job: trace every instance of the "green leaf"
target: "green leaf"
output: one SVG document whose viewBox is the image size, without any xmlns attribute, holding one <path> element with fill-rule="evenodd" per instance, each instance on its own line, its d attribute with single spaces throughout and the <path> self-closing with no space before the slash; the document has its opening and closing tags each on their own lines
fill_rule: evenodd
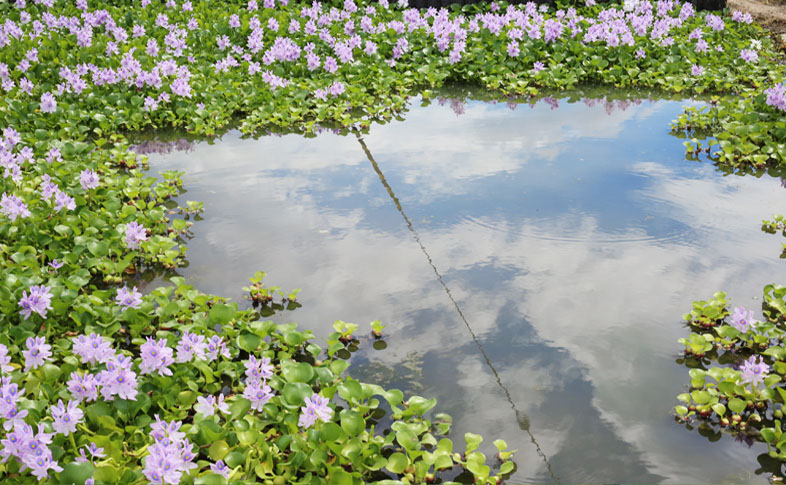
<svg viewBox="0 0 786 485">
<path fill-rule="evenodd" d="M 198 477 L 194 480 L 194 485 L 224 485 L 227 483 L 225 478 L 221 475 L 212 473 Z"/>
<path fill-rule="evenodd" d="M 709 392 L 702 390 L 697 390 L 692 392 L 691 391 L 691 396 L 697 404 L 705 404 L 711 401 L 711 396 Z"/>
<path fill-rule="evenodd" d="M 515 467 L 515 463 L 512 461 L 507 461 L 501 464 L 499 474 L 501 475 L 505 475 L 509 474 L 513 471 Z"/>
<path fill-rule="evenodd" d="M 305 405 L 305 398 L 312 396 L 313 392 L 312 388 L 308 385 L 304 383 L 297 383 L 287 382 L 284 386 L 282 393 L 281 393 L 286 403 L 292 406 L 301 406 Z"/>
<path fill-rule="evenodd" d="M 388 462 L 385 468 L 391 472 L 396 474 L 400 474 L 409 466 L 409 461 L 406 455 L 397 452 L 392 454 L 388 459 Z"/>
<path fill-rule="evenodd" d="M 221 304 L 214 304 L 209 313 L 209 319 L 212 324 L 216 324 L 225 325 L 231 321 L 234 316 L 236 309 L 236 304 L 234 308 L 232 305 Z"/>
<path fill-rule="evenodd" d="M 313 380 L 315 373 L 313 368 L 309 363 L 289 361 L 283 363 L 281 366 L 281 373 L 285 380 L 289 382 L 299 382 L 308 383 Z"/>
<path fill-rule="evenodd" d="M 468 454 L 477 449 L 483 440 L 482 436 L 473 433 L 468 432 L 465 433 L 466 449 L 466 453 Z"/>
<path fill-rule="evenodd" d="M 228 421 L 233 421 L 246 414 L 251 408 L 251 401 L 240 396 L 236 396 L 234 402 L 231 403 L 229 407 L 229 414 Z"/>
<path fill-rule="evenodd" d="M 242 349 L 252 354 L 259 346 L 262 340 L 260 337 L 252 333 L 245 332 L 238 335 L 237 340 L 238 346 Z"/>
<path fill-rule="evenodd" d="M 723 404 L 719 403 L 715 403 L 711 407 L 720 417 L 724 416 L 726 412 L 726 408 Z"/>
<path fill-rule="evenodd" d="M 63 466 L 63 470 L 60 474 L 60 483 L 64 485 L 78 484 L 79 485 L 84 484 L 87 479 L 93 477 L 94 471 L 94 466 L 89 462 L 81 463 L 71 462 Z"/>
<path fill-rule="evenodd" d="M 353 485 L 354 481 L 352 475 L 343 470 L 339 469 L 332 469 L 329 484 L 332 485 Z"/>
<path fill-rule="evenodd" d="M 728 403 L 728 408 L 735 413 L 738 414 L 744 411 L 747 405 L 746 402 L 738 398 L 731 398 Z"/>
<path fill-rule="evenodd" d="M 229 446 L 226 441 L 222 440 L 213 443 L 209 448 L 209 456 L 215 461 L 222 460 L 229 452 Z"/>
<path fill-rule="evenodd" d="M 365 430 L 366 424 L 361 414 L 357 412 L 349 410 L 342 410 L 340 417 L 340 425 L 343 431 L 345 431 L 349 437 L 357 436 Z"/>
</svg>

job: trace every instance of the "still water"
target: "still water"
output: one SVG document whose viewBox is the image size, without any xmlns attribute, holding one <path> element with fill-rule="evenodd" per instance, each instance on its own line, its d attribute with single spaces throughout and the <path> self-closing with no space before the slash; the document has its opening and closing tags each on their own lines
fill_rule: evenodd
<svg viewBox="0 0 786 485">
<path fill-rule="evenodd" d="M 688 334 L 680 319 L 695 299 L 709 298 L 715 290 L 727 290 L 733 304 L 759 308 L 763 284 L 784 281 L 780 238 L 760 232 L 761 220 L 786 209 L 786 191 L 775 177 L 725 176 L 710 163 L 685 160 L 681 140 L 669 134 L 669 124 L 690 101 L 570 102 L 547 99 L 532 106 L 451 99 L 422 106 L 415 102 L 403 121 L 374 126 L 363 136 L 322 133 L 312 138 L 290 135 L 243 139 L 234 131 L 213 142 L 144 144 L 153 171 L 183 170 L 187 192 L 179 199 L 205 202 L 205 220 L 196 223 L 188 254 L 190 265 L 178 271 L 201 290 L 243 300 L 241 288 L 257 269 L 267 272 L 265 284 L 300 289 L 301 308 L 270 317 L 280 322 L 296 321 L 322 339 L 337 319 L 358 323 L 365 334 L 372 319 L 385 322 L 385 350 L 375 350 L 367 340 L 353 356 L 350 373 L 360 379 L 438 399 L 437 410 L 454 416 L 453 439 L 461 450 L 465 431 L 482 433 L 488 445 L 499 436 L 515 449 L 518 469 L 509 482 L 764 483 L 770 470 L 762 470 L 758 461 L 767 448 L 758 444 L 751 447 L 728 434 L 713 442 L 673 420 L 674 397 L 687 388 L 687 369 L 675 362 L 681 349 L 676 340 Z"/>
</svg>

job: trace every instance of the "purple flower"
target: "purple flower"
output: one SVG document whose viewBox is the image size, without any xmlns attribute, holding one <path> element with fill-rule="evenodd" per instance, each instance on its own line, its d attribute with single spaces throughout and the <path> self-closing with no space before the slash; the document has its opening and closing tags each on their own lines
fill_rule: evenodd
<svg viewBox="0 0 786 485">
<path fill-rule="evenodd" d="M 55 194 L 55 205 L 54 209 L 58 212 L 64 208 L 70 210 L 74 210 L 76 207 L 75 200 L 63 191 L 58 190 Z"/>
<path fill-rule="evenodd" d="M 50 92 L 42 94 L 40 102 L 40 110 L 45 113 L 50 113 L 55 112 L 57 107 L 57 103 L 55 97 Z"/>
<path fill-rule="evenodd" d="M 95 188 L 99 186 L 99 178 L 96 172 L 89 169 L 84 169 L 80 174 L 80 183 L 83 189 L 87 190 Z"/>
<path fill-rule="evenodd" d="M 206 347 L 205 340 L 205 336 L 194 334 L 186 330 L 182 336 L 178 344 L 176 361 L 179 363 L 183 363 L 188 362 L 196 356 L 198 358 L 204 360 Z"/>
<path fill-rule="evenodd" d="M 273 375 L 274 368 L 271 363 L 271 359 L 267 357 L 264 357 L 257 361 L 254 355 L 249 355 L 249 360 L 244 363 L 246 369 L 245 374 L 249 383 L 258 383 L 269 378 Z"/>
<path fill-rule="evenodd" d="M 507 50 L 507 54 L 511 57 L 516 57 L 520 54 L 520 50 L 519 43 L 515 41 L 511 41 L 508 43 Z"/>
<path fill-rule="evenodd" d="M 179 484 L 182 474 L 199 466 L 193 462 L 196 458 L 193 452 L 193 446 L 185 437 L 185 433 L 178 431 L 183 423 L 176 421 L 169 423 L 160 420 L 156 414 L 156 423 L 151 425 L 151 435 L 155 442 L 148 447 L 149 454 L 144 460 L 144 467 L 143 474 L 151 483 L 164 484 Z"/>
<path fill-rule="evenodd" d="M 704 69 L 701 65 L 693 64 L 691 68 L 691 74 L 696 77 L 701 76 L 705 73 Z"/>
<path fill-rule="evenodd" d="M 48 163 L 51 163 L 56 160 L 59 161 L 63 161 L 60 150 L 58 148 L 52 147 L 47 154 L 47 158 L 46 159 Z"/>
<path fill-rule="evenodd" d="M 170 88 L 172 92 L 176 95 L 189 98 L 192 96 L 191 91 L 191 87 L 188 82 L 188 80 L 182 77 L 179 77 L 172 82 Z"/>
<path fill-rule="evenodd" d="M 158 109 L 158 102 L 153 98 L 149 96 L 148 95 L 145 99 L 144 106 L 147 111 L 154 111 Z"/>
<path fill-rule="evenodd" d="M 64 265 L 64 263 L 57 260 L 58 259 L 54 259 L 49 263 L 49 267 L 50 266 L 56 271 Z"/>
<path fill-rule="evenodd" d="M 645 51 L 641 48 L 639 48 L 636 52 L 635 54 L 635 58 L 638 59 L 643 59 L 647 56 L 646 55 Z"/>
<path fill-rule="evenodd" d="M 208 340 L 206 349 L 207 351 L 207 360 L 211 362 L 217 359 L 219 355 L 221 355 L 226 358 L 230 358 L 230 353 L 225 342 L 224 342 L 223 338 L 217 335 L 214 335 Z"/>
<path fill-rule="evenodd" d="M 404 53 L 408 52 L 409 48 L 409 44 L 406 37 L 399 37 L 393 49 L 392 53 L 393 59 L 400 59 Z"/>
<path fill-rule="evenodd" d="M 58 400 L 58 404 L 50 409 L 54 420 L 53 427 L 57 433 L 63 434 L 67 436 L 71 433 L 76 431 L 77 424 L 82 421 L 83 415 L 83 411 L 78 406 L 78 401 L 69 401 L 67 405 L 63 405 L 62 400 Z"/>
<path fill-rule="evenodd" d="M 59 187 L 53 182 L 51 180 L 50 176 L 46 174 L 43 175 L 43 180 L 39 186 L 39 190 L 41 191 L 41 200 L 49 201 L 55 194 L 59 192 Z"/>
<path fill-rule="evenodd" d="M 749 63 L 752 62 L 757 62 L 759 57 L 758 58 L 758 53 L 756 50 L 748 49 L 742 49 L 740 53 L 740 58 Z"/>
<path fill-rule="evenodd" d="M 786 82 L 781 84 L 777 84 L 771 88 L 764 91 L 767 96 L 766 103 L 768 105 L 774 107 L 783 111 L 786 111 Z"/>
<path fill-rule="evenodd" d="M 536 61 L 538 62 L 535 62 L 532 69 L 534 73 L 537 73 L 545 69 L 545 65 L 540 61 Z"/>
<path fill-rule="evenodd" d="M 251 408 L 258 411 L 262 410 L 264 405 L 273 397 L 272 389 L 267 385 L 265 381 L 254 381 L 247 384 L 244 390 L 243 397 L 251 401 Z"/>
<path fill-rule="evenodd" d="M 113 358 L 115 354 L 110 341 L 104 337 L 92 332 L 89 336 L 84 335 L 80 335 L 72 339 L 73 344 L 72 349 L 73 353 L 80 356 L 84 364 L 89 364 L 104 363 Z"/>
<path fill-rule="evenodd" d="M 13 370 L 13 366 L 10 365 L 11 359 L 8 354 L 8 350 L 6 346 L 0 343 L 0 371 L 4 373 L 9 373 Z M 0 398 L 2 398 L 2 391 L 0 391 Z"/>
<path fill-rule="evenodd" d="M 123 306 L 127 308 L 132 308 L 137 309 L 142 303 L 142 294 L 138 292 L 136 287 L 134 287 L 129 291 L 126 285 L 124 287 L 118 290 L 115 300 L 117 304 Z"/>
<path fill-rule="evenodd" d="M 345 89 L 344 85 L 341 81 L 336 81 L 330 85 L 328 88 L 328 93 L 333 96 L 338 96 L 344 93 Z"/>
<path fill-rule="evenodd" d="M 732 319 L 732 325 L 739 331 L 744 333 L 751 329 L 756 323 L 753 317 L 754 312 L 752 310 L 746 314 L 746 309 L 743 307 L 736 307 Z"/>
<path fill-rule="evenodd" d="M 142 225 L 134 221 L 132 221 L 126 225 L 125 234 L 125 240 L 126 246 L 130 249 L 138 249 L 141 242 L 145 241 L 149 238 L 146 234 L 147 229 Z"/>
<path fill-rule="evenodd" d="M 135 373 L 130 370 L 131 362 L 126 356 L 118 355 L 109 360 L 106 364 L 108 369 L 100 372 L 97 378 L 100 382 L 101 386 L 101 394 L 105 401 L 109 401 L 114 400 L 114 396 L 118 396 L 124 399 L 134 400 L 138 394 L 137 387 L 137 377 Z"/>
<path fill-rule="evenodd" d="M 52 295 L 50 292 L 50 287 L 43 285 L 38 286 L 31 286 L 29 295 L 24 291 L 18 305 L 22 307 L 20 313 L 26 321 L 33 312 L 39 314 L 42 318 L 46 318 L 47 314 L 47 310 L 52 309 L 51 302 Z"/>
<path fill-rule="evenodd" d="M 724 30 L 725 25 L 721 17 L 713 14 L 707 14 L 705 19 L 706 25 L 716 31 L 720 31 Z"/>
<path fill-rule="evenodd" d="M 743 363 L 741 370 L 741 382 L 751 384 L 755 387 L 762 383 L 769 373 L 770 368 L 767 364 L 763 362 L 761 356 L 758 356 L 759 360 L 758 365 L 755 361 L 757 356 L 752 356 Z"/>
<path fill-rule="evenodd" d="M 0 200 L 0 212 L 9 217 L 11 221 L 15 221 L 16 217 L 25 218 L 30 216 L 31 214 L 27 206 L 22 199 L 13 195 L 8 195 L 4 192 Z"/>
<path fill-rule="evenodd" d="M 221 460 L 220 460 L 213 464 L 210 465 L 210 470 L 214 473 L 222 476 L 226 479 L 229 479 L 232 470 Z"/>
<path fill-rule="evenodd" d="M 98 383 L 96 379 L 93 375 L 88 373 L 81 376 L 76 372 L 72 372 L 71 377 L 67 383 L 67 387 L 73 398 L 77 400 L 96 401 L 98 394 Z"/>
<path fill-rule="evenodd" d="M 732 20 L 738 22 L 747 24 L 751 24 L 753 21 L 751 14 L 746 12 L 744 13 L 740 11 L 734 10 L 736 11 L 732 11 Z"/>
<path fill-rule="evenodd" d="M 147 341 L 140 347 L 141 355 L 140 373 L 143 375 L 156 371 L 163 376 L 172 376 L 172 371 L 167 367 L 174 362 L 173 353 L 173 348 L 166 347 L 166 339 L 162 339 L 156 340 L 151 337 L 147 337 Z"/>
<path fill-rule="evenodd" d="M 88 450 L 92 457 L 96 457 L 101 458 L 105 456 L 103 452 L 104 449 L 102 447 L 98 447 L 95 443 L 91 442 L 90 445 L 85 447 Z"/>
<path fill-rule="evenodd" d="M 52 354 L 50 345 L 46 344 L 46 341 L 44 337 L 29 337 L 26 341 L 26 345 L 27 349 L 22 352 L 25 359 L 25 363 L 24 372 L 28 372 L 31 368 L 34 369 L 39 367 L 51 359 Z"/>
<path fill-rule="evenodd" d="M 219 394 L 217 399 L 213 396 L 209 396 L 206 398 L 202 396 L 198 396 L 194 409 L 197 413 L 201 413 L 205 417 L 213 416 L 215 414 L 215 410 L 217 409 L 224 414 L 229 414 L 229 408 L 228 404 L 224 402 L 224 394 Z"/>
<path fill-rule="evenodd" d="M 306 429 L 315 424 L 317 420 L 321 420 L 323 423 L 329 421 L 332 417 L 333 413 L 333 409 L 328 406 L 329 400 L 315 393 L 310 398 L 306 397 L 305 400 L 306 406 L 300 408 L 302 413 L 299 418 L 298 425 Z"/>
<path fill-rule="evenodd" d="M 57 461 L 54 461 L 51 455 L 51 451 L 50 453 L 45 453 L 39 456 L 32 455 L 28 455 L 27 459 L 24 459 L 23 463 L 27 466 L 31 468 L 33 475 L 37 477 L 39 481 L 48 478 L 48 470 L 51 469 L 57 472 L 61 472 L 63 468 L 59 466 Z"/>
</svg>

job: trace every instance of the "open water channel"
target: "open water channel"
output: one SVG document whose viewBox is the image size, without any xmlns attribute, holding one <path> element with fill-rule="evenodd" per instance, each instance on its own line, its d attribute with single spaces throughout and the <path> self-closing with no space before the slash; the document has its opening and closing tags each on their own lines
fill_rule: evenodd
<svg viewBox="0 0 786 485">
<path fill-rule="evenodd" d="M 136 150 L 149 153 L 152 171 L 183 170 L 186 193 L 179 199 L 205 202 L 204 220 L 196 223 L 188 254 L 190 265 L 177 271 L 199 289 L 242 301 L 247 280 L 257 269 L 267 272 L 265 284 L 302 289 L 298 299 L 302 307 L 270 317 L 279 322 L 297 321 L 320 337 L 328 336 L 336 319 L 358 323 L 366 335 L 371 320 L 382 319 L 387 347 L 376 351 L 366 339 L 352 358 L 352 376 L 439 400 L 435 410 L 453 415 L 452 439 L 463 450 L 463 432 L 474 431 L 491 441 L 503 437 L 516 450 L 518 469 L 509 482 L 761 483 L 769 473 L 764 445 L 750 446 L 728 434 L 708 438 L 673 421 L 675 398 L 688 384 L 687 368 L 677 363 L 681 349 L 676 339 L 689 335 L 681 320 L 693 300 L 709 298 L 717 289 L 727 291 L 733 304 L 760 309 L 762 286 L 768 283 L 786 283 L 780 237 L 761 232 L 761 220 L 786 209 L 786 191 L 777 178 L 724 175 L 709 162 L 686 161 L 681 140 L 669 134 L 669 123 L 692 101 L 570 102 L 547 99 L 532 106 L 456 99 L 412 106 L 404 121 L 372 126 L 369 134 L 342 136 L 326 131 L 313 138 L 291 135 L 243 139 L 234 131 L 213 142 L 146 143 Z"/>
</svg>

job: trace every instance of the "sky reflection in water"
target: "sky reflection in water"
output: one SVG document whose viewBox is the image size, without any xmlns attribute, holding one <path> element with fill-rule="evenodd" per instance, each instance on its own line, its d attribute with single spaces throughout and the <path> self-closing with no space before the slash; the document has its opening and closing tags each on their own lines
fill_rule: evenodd
<svg viewBox="0 0 786 485">
<path fill-rule="evenodd" d="M 693 301 L 726 289 L 735 304 L 758 308 L 762 286 L 781 276 L 780 239 L 760 232 L 760 221 L 786 207 L 786 193 L 777 179 L 723 176 L 710 164 L 685 161 L 681 141 L 667 132 L 684 103 L 668 101 L 608 104 L 539 102 L 536 106 L 447 101 L 410 109 L 405 121 L 374 127 L 362 138 L 324 133 L 310 140 L 296 135 L 243 140 L 232 132 L 213 144 L 180 142 L 179 150 L 148 146 L 152 170 L 184 170 L 187 193 L 180 199 L 205 201 L 205 220 L 194 225 L 195 238 L 188 243 L 190 266 L 179 271 L 201 290 L 242 299 L 240 288 L 257 269 L 267 271 L 266 284 L 302 288 L 300 309 L 274 317 L 279 321 L 295 321 L 325 337 L 336 319 L 359 323 L 365 332 L 371 319 L 386 322 L 387 349 L 378 352 L 365 343 L 353 359 L 354 376 L 439 399 L 438 409 L 454 416 L 453 437 L 460 449 L 464 431 L 481 432 L 489 443 L 500 436 L 516 449 L 518 469 L 511 482 L 549 482 L 704 483 L 765 481 L 755 473 L 763 446 L 748 447 L 728 436 L 715 443 L 673 422 L 670 413 L 688 380 L 686 368 L 676 364 L 678 338 L 687 334 L 680 319 Z"/>
</svg>

